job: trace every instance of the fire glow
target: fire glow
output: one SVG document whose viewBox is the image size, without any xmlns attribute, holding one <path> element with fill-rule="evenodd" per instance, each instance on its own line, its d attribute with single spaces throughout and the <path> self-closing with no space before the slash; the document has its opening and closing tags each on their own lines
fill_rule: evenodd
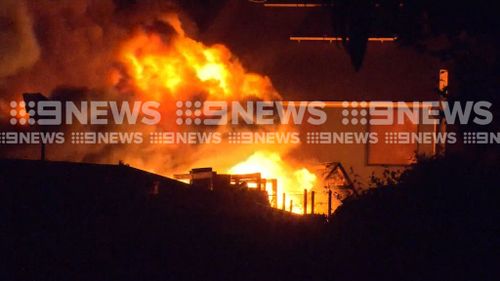
<svg viewBox="0 0 500 281">
<path fill-rule="evenodd" d="M 174 100 L 183 100 L 206 99 L 230 101 L 262 100 L 266 101 L 281 100 L 281 96 L 277 93 L 268 77 L 246 71 L 237 58 L 222 44 L 207 46 L 202 43 L 188 37 L 182 28 L 179 18 L 173 14 L 163 18 L 163 22 L 175 30 L 175 34 L 170 36 L 150 31 L 140 31 L 123 44 L 118 60 L 123 64 L 126 73 L 118 73 L 119 81 L 127 80 L 127 87 L 147 99 L 153 99 L 172 106 L 162 110 L 175 113 Z M 278 194 L 276 199 L 281 202 L 283 193 L 294 202 L 292 211 L 300 213 L 302 206 L 302 194 L 305 189 L 312 189 L 316 182 L 316 175 L 301 165 L 293 165 L 282 158 L 295 145 L 291 144 L 281 144 L 277 146 L 264 145 L 216 147 L 205 147 L 211 152 L 209 156 L 200 152 L 197 156 L 203 161 L 192 161 L 190 168 L 209 165 L 234 174 L 261 173 L 263 178 L 273 178 L 278 180 Z M 283 131 L 287 125 L 277 124 L 272 131 Z M 228 126 L 218 126 L 217 131 L 228 131 Z M 165 171 L 166 175 L 177 171 Z M 203 144 L 196 149 L 202 150 Z"/>
<path fill-rule="evenodd" d="M 229 173 L 236 174 L 242 174 L 261 173 L 263 178 L 278 178 L 278 185 L 277 202 L 282 202 L 282 192 L 287 194 L 288 198 L 295 202 L 292 208 L 292 212 L 301 213 L 302 211 L 302 193 L 304 188 L 310 190 L 316 182 L 317 176 L 305 168 L 295 169 L 288 164 L 284 162 L 280 155 L 272 152 L 258 151 L 252 155 L 246 160 L 237 164 L 228 171 Z"/>
<path fill-rule="evenodd" d="M 133 77 L 136 87 L 141 91 L 155 98 L 159 98 L 166 93 L 175 98 L 188 88 L 196 87 L 202 89 L 212 98 L 225 99 L 238 99 L 252 97 L 262 99 L 280 97 L 275 91 L 269 78 L 258 74 L 247 72 L 238 60 L 224 45 L 218 44 L 211 46 L 206 46 L 202 43 L 187 37 L 182 29 L 181 24 L 177 16 L 171 15 L 164 18 L 165 23 L 171 26 L 177 33 L 171 38 L 164 38 L 159 34 L 142 31 L 137 34 L 124 45 L 121 54 L 121 61 L 125 64 L 129 74 Z"/>
</svg>

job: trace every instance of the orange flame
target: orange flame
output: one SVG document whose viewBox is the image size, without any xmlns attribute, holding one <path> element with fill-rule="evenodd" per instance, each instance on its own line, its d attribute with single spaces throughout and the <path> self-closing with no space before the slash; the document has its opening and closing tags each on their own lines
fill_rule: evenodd
<svg viewBox="0 0 500 281">
<path fill-rule="evenodd" d="M 303 190 L 313 188 L 317 179 L 316 175 L 305 168 L 295 168 L 284 162 L 279 154 L 273 152 L 257 151 L 246 160 L 237 164 L 228 171 L 230 173 L 237 174 L 260 173 L 262 177 L 267 179 L 276 178 L 278 181 L 278 194 L 277 198 L 278 206 L 282 206 L 282 193 L 286 194 L 287 199 L 291 199 L 294 203 L 292 209 L 293 212 L 298 213 L 302 213 L 302 198 Z M 288 211 L 289 205 L 289 200 L 286 204 Z"/>
<path fill-rule="evenodd" d="M 141 31 L 124 43 L 118 58 L 125 68 L 126 74 L 125 78 L 135 91 L 147 98 L 152 98 L 157 100 L 170 99 L 178 100 L 199 97 L 201 92 L 207 99 L 218 100 L 245 100 L 249 99 L 272 100 L 281 99 L 268 77 L 246 71 L 238 59 L 223 45 L 219 44 L 208 46 L 187 36 L 183 29 L 178 17 L 173 14 L 162 19 L 175 30 L 175 35 L 170 35 Z M 241 158 L 241 153 L 229 153 L 227 146 L 224 150 L 224 155 L 233 155 L 229 165 L 222 164 L 222 160 L 217 157 L 217 153 L 213 153 L 209 160 L 211 165 L 215 167 L 219 164 L 223 167 L 234 166 L 229 169 L 229 173 L 249 173 L 260 172 L 264 178 L 273 178 L 278 180 L 278 202 L 281 207 L 282 192 L 287 193 L 287 198 L 294 201 L 294 212 L 301 212 L 303 188 L 311 189 L 316 181 L 316 176 L 305 168 L 296 169 L 283 161 L 279 153 L 262 151 L 256 152 L 245 160 Z M 115 73 L 114 81 L 118 81 Z M 284 151 L 282 145 L 279 150 Z"/>
<path fill-rule="evenodd" d="M 165 22 L 171 26 L 176 32 L 171 38 L 164 38 L 159 34 L 142 31 L 125 43 L 120 54 L 120 60 L 125 66 L 135 85 L 141 92 L 158 99 L 166 94 L 176 97 L 185 92 L 201 91 L 209 95 L 213 99 L 239 99 L 251 97 L 262 99 L 268 99 L 279 98 L 268 77 L 247 72 L 239 61 L 224 45 L 218 44 L 211 46 L 207 46 L 186 36 L 176 15 L 163 18 Z"/>
</svg>

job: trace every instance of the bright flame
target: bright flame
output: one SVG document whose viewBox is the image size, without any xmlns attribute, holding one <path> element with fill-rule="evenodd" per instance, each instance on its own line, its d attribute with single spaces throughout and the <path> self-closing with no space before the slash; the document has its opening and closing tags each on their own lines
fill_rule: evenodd
<svg viewBox="0 0 500 281">
<path fill-rule="evenodd" d="M 238 99 L 252 97 L 263 99 L 271 99 L 279 97 L 273 87 L 269 77 L 247 72 L 236 57 L 224 45 L 218 44 L 207 46 L 186 36 L 178 17 L 170 15 L 162 19 L 173 28 L 176 32 L 172 37 L 166 38 L 160 34 L 142 31 L 124 44 L 120 54 L 120 60 L 125 66 L 134 84 L 140 91 L 157 99 L 167 94 L 177 98 L 182 93 L 199 91 L 197 92 L 206 93 L 213 99 Z"/>
<path fill-rule="evenodd" d="M 288 211 L 290 200 L 293 200 L 293 206 L 292 211 L 296 213 L 302 213 L 302 202 L 304 189 L 310 190 L 316 184 L 317 176 L 305 168 L 295 168 L 284 162 L 279 154 L 274 152 L 270 152 L 258 151 L 253 154 L 247 159 L 231 168 L 228 172 L 232 174 L 238 174 L 261 173 L 262 178 L 273 179 L 277 179 L 278 183 L 278 205 L 281 209 L 282 203 L 282 193 L 285 193 L 287 201 L 286 204 Z M 270 191 L 268 186 L 268 193 Z"/>
<path fill-rule="evenodd" d="M 146 98 L 180 100 L 204 97 L 213 100 L 246 100 L 254 98 L 262 100 L 278 100 L 282 97 L 277 93 L 268 77 L 246 71 L 238 59 L 223 45 L 219 44 L 208 46 L 187 36 L 178 17 L 174 15 L 170 15 L 163 18 L 164 22 L 173 28 L 174 34 L 168 34 L 143 31 L 138 32 L 122 46 L 118 59 L 124 67 L 115 76 L 110 78 L 117 86 L 125 80 L 127 87 L 132 87 L 134 92 L 142 95 Z M 239 162 L 229 172 L 235 174 L 260 172 L 263 178 L 278 179 L 278 206 L 282 204 L 282 193 L 286 192 L 288 211 L 290 199 L 294 202 L 293 211 L 298 213 L 302 212 L 302 196 L 304 189 L 311 189 L 316 181 L 316 176 L 304 168 L 296 168 L 283 161 L 278 152 L 267 152 L 261 151 L 253 154 L 246 160 L 242 162 L 241 154 L 235 153 L 229 153 L 234 158 L 222 160 L 216 156 L 199 157 L 216 167 L 224 161 L 229 161 L 229 167 Z M 218 155 L 216 147 L 211 147 L 209 155 Z M 278 151 L 286 151 L 287 147 L 281 144 Z M 229 148 L 225 147 L 223 152 L 227 154 Z M 241 148 L 235 147 L 239 152 Z"/>
</svg>

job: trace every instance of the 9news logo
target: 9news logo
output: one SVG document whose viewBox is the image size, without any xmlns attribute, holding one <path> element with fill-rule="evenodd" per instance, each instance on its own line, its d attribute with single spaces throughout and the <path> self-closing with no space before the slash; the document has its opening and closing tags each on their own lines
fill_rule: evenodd
<svg viewBox="0 0 500 281">
<path fill-rule="evenodd" d="M 76 123 L 83 125 L 134 124 L 157 125 L 161 119 L 161 115 L 159 111 L 160 104 L 155 101 L 136 101 L 132 102 L 126 101 L 83 101 L 79 102 L 65 101 L 44 100 L 42 101 L 30 101 L 27 103 L 24 101 L 10 101 L 10 125 L 40 125 L 45 126 L 70 125 Z"/>
<path fill-rule="evenodd" d="M 268 125 L 291 124 L 299 125 L 307 123 L 313 125 L 321 125 L 325 123 L 327 119 L 327 115 L 324 109 L 326 103 L 319 101 L 258 101 L 176 101 L 176 125 L 206 125 L 210 126 L 227 125 Z"/>
<path fill-rule="evenodd" d="M 369 102 L 363 101 L 359 102 L 355 101 L 344 101 L 342 104 L 342 125 L 387 125 L 404 124 L 409 123 L 414 124 L 433 125 L 438 124 L 440 118 L 444 119 L 447 124 L 457 124 L 464 125 L 472 123 L 479 125 L 487 125 L 491 123 L 493 119 L 493 114 L 490 109 L 493 104 L 487 101 L 470 101 L 462 102 L 456 101 L 452 102 L 444 101 L 427 101 L 403 102 L 405 101 L 393 102 L 373 101 Z"/>
<path fill-rule="evenodd" d="M 15 125 L 19 123 L 20 125 L 24 125 L 27 123 L 30 125 L 34 125 L 36 122 L 35 118 L 36 114 L 35 106 L 36 106 L 35 102 L 31 101 L 27 104 L 23 101 L 20 102 L 12 101 L 10 103 L 10 124 Z"/>
</svg>

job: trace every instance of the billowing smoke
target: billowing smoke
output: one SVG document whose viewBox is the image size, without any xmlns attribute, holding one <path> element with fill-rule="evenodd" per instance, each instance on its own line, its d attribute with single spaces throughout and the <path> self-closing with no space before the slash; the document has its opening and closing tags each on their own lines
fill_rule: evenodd
<svg viewBox="0 0 500 281">
<path fill-rule="evenodd" d="M 13 75 L 22 70 L 29 68 L 39 59 L 40 53 L 40 49 L 34 33 L 32 20 L 29 15 L 24 1 L 12 0 L 0 1 L 0 79 Z"/>
<path fill-rule="evenodd" d="M 108 72 L 113 66 L 116 51 L 120 43 L 127 38 L 136 27 L 152 21 L 167 12 L 177 11 L 175 5 L 167 1 L 142 1 L 136 4 L 123 1 L 104 0 L 96 1 L 89 0 L 57 1 L 44 0 L 27 2 L 9 0 L 1 2 L 0 17 L 0 78 L 10 77 L 0 81 L 0 98 L 7 99 L 26 91 L 38 91 L 48 95 L 56 88 L 61 86 L 84 87 L 92 89 L 107 87 Z"/>
<path fill-rule="evenodd" d="M 48 160 L 78 161 L 100 163 L 116 163 L 120 160 L 140 168 L 166 175 L 184 171 L 197 166 L 213 166 L 223 173 L 253 155 L 253 160 L 238 168 L 243 172 L 256 172 L 254 164 L 267 160 L 267 170 L 279 171 L 281 178 L 292 179 L 289 186 L 306 187 L 316 178 L 297 164 L 286 161 L 286 154 L 295 144 L 282 144 L 230 145 L 224 143 L 214 144 L 174 144 L 166 145 L 149 143 L 149 134 L 153 132 L 196 130 L 223 133 L 241 129 L 257 131 L 284 131 L 290 128 L 285 125 L 268 126 L 261 128 L 254 126 L 214 126 L 210 128 L 191 126 L 179 126 L 176 122 L 176 101 L 203 101 L 207 99 L 232 101 L 267 100 L 281 99 L 268 76 L 249 72 L 229 49 L 221 44 L 208 45 L 196 40 L 196 26 L 173 4 L 166 1 L 146 1 L 139 3 L 129 1 L 91 0 L 59 1 L 41 0 L 23 4 L 10 3 L 10 14 L 17 11 L 13 28 L 18 34 L 18 50 L 13 42 L 7 42 L 14 48 L 7 55 L 7 61 L 20 61 L 9 65 L 10 70 L 4 74 L 9 76 L 0 83 L 0 112 L 9 112 L 10 100 L 21 100 L 23 92 L 40 92 L 52 99 L 60 101 L 159 101 L 162 121 L 154 126 L 142 124 L 124 125 L 101 125 L 75 124 L 47 129 L 65 132 L 66 143 L 47 145 Z M 110 144 L 106 143 L 77 145 L 70 142 L 72 132 L 132 132 L 143 133 L 143 142 L 128 144 Z M 37 145 L 0 146 L 0 155 L 9 157 L 38 158 Z M 7 118 L 0 120 L 1 131 L 16 130 L 25 131 L 34 130 L 29 126 L 11 126 Z M 22 40 L 30 43 L 23 47 L 19 47 Z"/>
<path fill-rule="evenodd" d="M 274 98 L 279 97 L 268 78 L 257 74 L 247 73 L 230 51 L 222 45 L 214 46 L 211 50 L 224 61 L 214 62 L 228 65 L 231 76 L 222 89 L 220 83 L 214 82 L 210 78 L 220 79 L 222 77 L 211 77 L 211 66 L 200 70 L 207 79 L 199 79 L 188 64 L 193 64 L 184 58 L 175 67 L 174 72 L 185 75 L 179 89 L 158 89 L 157 84 L 165 83 L 170 77 L 142 79 L 130 76 L 134 74 L 130 64 L 120 53 L 130 47 L 133 54 L 151 52 L 160 64 L 175 57 L 198 56 L 207 46 L 186 37 L 195 35 L 196 27 L 172 1 L 143 1 L 139 2 L 103 0 L 99 1 L 86 0 L 60 1 L 41 0 L 22 3 L 13 1 L 5 2 L 7 22 L 15 22 L 11 28 L 18 32 L 18 36 L 7 36 L 31 43 L 6 55 L 7 61 L 21 60 L 25 63 L 9 72 L 9 77 L 0 82 L 0 107 L 3 112 L 8 112 L 8 101 L 21 100 L 23 92 L 40 92 L 53 99 L 64 101 L 105 100 L 159 100 L 162 104 L 163 119 L 175 119 L 173 103 L 176 99 L 185 100 L 196 98 L 205 99 L 212 92 L 229 94 L 231 98 L 241 99 L 241 92 L 250 92 L 254 98 Z M 188 168 L 192 165 L 203 165 L 199 159 L 209 159 L 219 151 L 220 147 L 195 145 L 191 146 L 117 145 L 89 145 L 81 146 L 66 144 L 55 147 L 47 146 L 49 159 L 60 160 L 115 163 L 119 160 L 157 172 L 162 172 Z M 156 130 L 173 130 L 167 121 L 157 126 L 87 126 L 62 127 L 58 130 L 123 131 L 133 130 L 147 133 Z M 37 146 L 3 146 L 2 154 L 11 157 L 37 158 Z M 172 37 L 180 35 L 187 38 L 182 41 L 190 46 L 170 46 Z M 233 156 L 243 159 L 251 153 L 254 147 L 234 151 Z M 159 37 L 161 42 L 141 42 L 141 35 L 148 39 Z M 6 117 L 1 123 L 8 130 L 12 130 Z M 34 51 L 38 58 L 26 63 Z M 192 49 L 190 54 L 181 54 L 183 48 Z M 35 51 L 22 49 L 30 45 L 36 46 Z M 137 87 L 140 79 L 146 84 L 146 88 Z M 176 18 L 178 22 L 168 22 L 167 18 Z M 2 25 L 2 33 L 10 31 Z M 24 45 L 19 42 L 6 45 Z M 226 168 L 233 163 L 227 162 Z"/>
<path fill-rule="evenodd" d="M 46 96 L 64 100 L 99 100 L 116 99 L 121 100 L 134 98 L 131 96 L 123 96 L 110 81 L 110 72 L 116 68 L 116 54 L 121 43 L 131 36 L 135 29 L 149 25 L 164 14 L 172 12 L 180 13 L 173 3 L 166 1 L 144 1 L 133 3 L 129 1 L 93 0 L 57 1 L 46 0 L 27 1 L 1 0 L 0 19 L 0 109 L 0 124 L 2 131 L 25 130 L 26 128 L 13 127 L 8 123 L 9 101 L 14 100 L 21 101 L 23 92 L 40 92 Z M 116 162 L 120 158 L 112 147 L 98 146 L 81 148 L 68 145 L 68 147 L 52 149 L 48 147 L 49 158 L 60 160 L 103 162 Z M 0 147 L 2 156 L 7 157 L 38 158 L 37 146 L 5 146 Z M 98 130 L 113 130 L 112 126 Z M 75 126 L 72 130 L 80 129 Z"/>
</svg>

